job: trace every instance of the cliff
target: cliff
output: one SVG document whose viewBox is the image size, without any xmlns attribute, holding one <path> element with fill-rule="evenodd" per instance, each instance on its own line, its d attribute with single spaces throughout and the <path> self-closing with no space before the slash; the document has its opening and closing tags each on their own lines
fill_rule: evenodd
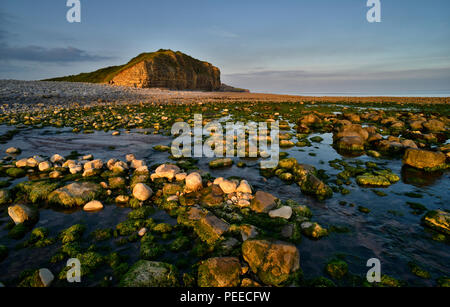
<svg viewBox="0 0 450 307">
<path fill-rule="evenodd" d="M 50 81 L 61 81 L 103 83 L 141 88 L 151 88 L 155 87 L 182 90 L 196 90 L 215 91 L 220 90 L 221 86 L 220 75 L 220 70 L 208 62 L 200 61 L 178 51 L 166 50 L 161 49 L 160 51 L 149 53 L 143 53 L 134 58 L 125 65 L 108 67 L 89 73 L 83 73 L 78 75 L 59 78 L 50 79 Z"/>
</svg>

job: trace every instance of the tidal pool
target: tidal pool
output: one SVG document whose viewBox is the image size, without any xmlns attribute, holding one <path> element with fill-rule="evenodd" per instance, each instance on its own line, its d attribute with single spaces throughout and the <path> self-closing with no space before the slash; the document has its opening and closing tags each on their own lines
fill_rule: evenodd
<svg viewBox="0 0 450 307">
<path fill-rule="evenodd" d="M 340 171 L 332 167 L 329 162 L 338 159 L 348 162 L 374 162 L 379 166 L 390 169 L 402 179 L 386 188 L 370 188 L 358 186 L 354 180 L 344 187 L 351 193 L 344 195 L 338 192 L 331 198 L 321 201 L 303 194 L 297 184 L 288 184 L 276 177 L 266 178 L 260 174 L 259 159 L 246 159 L 232 158 L 236 161 L 231 167 L 216 169 L 209 168 L 210 158 L 198 158 L 197 167 L 213 177 L 235 177 L 246 179 L 254 189 L 268 192 L 283 200 L 291 199 L 310 208 L 313 213 L 313 220 L 327 228 L 336 230 L 319 240 L 311 240 L 304 236 L 297 246 L 300 252 L 300 265 L 306 278 L 324 276 L 324 267 L 330 259 L 339 257 L 347 262 L 351 273 L 364 278 L 368 269 L 366 265 L 368 258 L 378 258 L 381 262 L 382 273 L 406 282 L 410 286 L 433 286 L 437 278 L 450 275 L 450 247 L 448 243 L 433 240 L 433 233 L 421 225 L 421 214 L 414 214 L 406 202 L 418 202 L 429 210 L 450 209 L 449 172 L 436 173 L 419 182 L 410 179 L 411 174 L 404 170 L 399 158 L 373 158 L 365 155 L 354 157 L 342 156 L 333 147 L 332 133 L 311 133 L 308 137 L 320 136 L 323 140 L 319 142 L 313 142 L 311 147 L 294 147 L 282 150 L 302 164 L 309 164 L 326 173 L 332 181 Z M 160 152 L 153 149 L 154 145 L 170 145 L 172 138 L 158 134 L 144 134 L 145 130 L 131 129 L 128 134 L 122 129 L 120 136 L 112 136 L 110 132 L 96 131 L 89 134 L 73 133 L 71 128 L 46 127 L 38 129 L 22 128 L 8 141 L 0 146 L 2 152 L 12 146 L 22 149 L 19 158 L 37 155 L 48 157 L 56 153 L 66 156 L 75 151 L 81 154 L 92 154 L 95 159 L 106 161 L 111 158 L 124 160 L 126 154 L 133 153 L 139 159 L 144 159 L 149 166 L 172 161 L 168 152 Z M 8 230 L 4 227 L 10 220 L 5 207 L 0 218 L 0 243 L 8 247 L 9 255 L 0 265 L 0 280 L 6 284 L 16 284 L 22 271 L 46 267 L 57 274 L 64 268 L 64 262 L 49 264 L 49 260 L 59 247 L 57 243 L 43 248 L 14 248 L 27 239 L 15 240 L 8 238 Z M 115 228 L 117 224 L 125 220 L 131 209 L 110 203 L 101 212 L 89 213 L 80 209 L 62 210 L 47 206 L 40 209 L 40 217 L 35 227 L 47 227 L 51 237 L 56 237 L 60 231 L 79 222 L 87 226 L 84 237 L 88 243 L 89 234 L 96 229 Z M 112 239 L 98 243 L 101 249 L 129 256 L 125 261 L 131 265 L 139 259 L 139 241 L 117 246 Z M 82 281 L 81 286 L 99 285 L 112 270 L 104 265 Z M 431 273 L 432 279 L 423 279 L 413 275 L 407 263 L 415 262 Z M 152 218 L 156 221 L 176 225 L 177 221 L 161 209 L 155 208 Z M 186 253 L 167 251 L 158 258 L 173 264 L 186 257 Z M 55 286 L 67 286 L 67 281 L 55 279 Z M 0 133 L 10 130 L 11 126 L 0 126 Z M 369 209 L 369 214 L 358 210 L 359 205 Z M 236 165 L 238 161 L 244 161 L 247 167 L 241 168 Z M 8 189 L 24 180 L 14 179 Z M 379 196 L 373 191 L 383 191 L 386 196 Z M 351 285 L 349 280 L 343 281 L 341 285 Z M 191 259 L 189 264 L 194 264 L 197 259 Z M 408 196 L 420 194 L 420 198 Z"/>
</svg>

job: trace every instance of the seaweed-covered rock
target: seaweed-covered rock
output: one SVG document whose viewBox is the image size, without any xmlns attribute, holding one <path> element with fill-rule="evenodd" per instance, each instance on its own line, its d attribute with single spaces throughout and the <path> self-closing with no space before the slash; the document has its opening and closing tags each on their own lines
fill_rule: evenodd
<svg viewBox="0 0 450 307">
<path fill-rule="evenodd" d="M 18 189 L 26 193 L 28 198 L 32 203 L 36 203 L 41 201 L 45 201 L 51 193 L 59 187 L 59 184 L 55 182 L 43 181 L 29 181 L 18 184 L 17 187 Z"/>
<path fill-rule="evenodd" d="M 156 262 L 144 260 L 138 260 L 122 278 L 120 284 L 121 287 L 175 287 L 179 286 L 178 275 L 176 269 L 173 265 L 161 262 Z"/>
<path fill-rule="evenodd" d="M 312 239 L 319 239 L 324 236 L 328 235 L 328 231 L 317 223 L 313 222 L 303 222 L 300 226 L 303 234 Z"/>
<path fill-rule="evenodd" d="M 323 199 L 331 197 L 333 193 L 330 187 L 311 173 L 308 173 L 305 180 L 298 182 L 300 186 L 301 191 L 306 194 L 314 195 L 315 196 L 319 199 Z"/>
<path fill-rule="evenodd" d="M 206 260 L 201 263 L 198 269 L 198 285 L 201 287 L 235 287 L 240 284 L 240 280 L 241 266 L 238 258 L 234 257 L 218 257 L 216 258 L 211 258 Z"/>
<path fill-rule="evenodd" d="M 80 183 L 75 182 L 58 189 L 54 191 L 48 196 L 48 200 L 53 203 L 66 207 L 72 207 L 81 206 L 94 199 L 101 194 L 101 186 L 95 183 L 88 182 L 84 182 Z"/>
<path fill-rule="evenodd" d="M 442 152 L 435 152 L 410 148 L 406 150 L 403 159 L 403 164 L 411 166 L 420 169 L 428 170 L 432 170 L 441 168 L 445 167 L 446 157 Z"/>
<path fill-rule="evenodd" d="M 248 263 L 252 272 L 258 275 L 262 282 L 269 285 L 273 285 L 277 286 L 287 281 L 291 275 L 300 269 L 300 255 L 298 249 L 292 244 L 280 241 L 254 240 L 246 240 L 242 246 L 242 252 L 244 260 Z"/>
<path fill-rule="evenodd" d="M 436 133 L 440 132 L 445 131 L 445 123 L 441 121 L 434 119 L 432 119 L 427 121 L 422 124 L 424 128 L 430 132 L 436 132 Z"/>
<path fill-rule="evenodd" d="M 196 224 L 194 229 L 197 234 L 201 240 L 209 244 L 213 244 L 221 238 L 223 234 L 229 230 L 230 226 L 228 223 L 218 218 L 211 213 L 207 213 L 205 216 L 201 217 L 199 221 Z"/>
<path fill-rule="evenodd" d="M 9 190 L 1 189 L 0 190 L 0 206 L 3 205 L 10 203 L 12 199 L 11 200 L 11 196 Z"/>
<path fill-rule="evenodd" d="M 330 260 L 332 261 L 328 262 L 325 268 L 326 273 L 335 279 L 342 279 L 348 272 L 348 264 L 345 262 L 341 260 Z"/>
<path fill-rule="evenodd" d="M 382 176 L 378 176 L 370 174 L 364 174 L 357 177 L 356 180 L 359 185 L 366 186 L 377 186 L 377 187 L 381 186 L 381 187 L 385 186 L 389 186 L 392 184 L 391 183 L 386 177 Z"/>
<path fill-rule="evenodd" d="M 233 160 L 229 158 L 219 158 L 214 160 L 213 160 L 209 162 L 209 167 L 212 168 L 217 168 L 228 167 L 232 165 L 233 164 Z"/>
<path fill-rule="evenodd" d="M 277 206 L 276 202 L 275 202 L 277 198 L 271 194 L 263 191 L 257 191 L 254 196 L 254 197 L 251 202 L 251 209 L 256 212 L 260 213 L 265 212 L 263 213 L 267 213 L 271 210 Z"/>
<path fill-rule="evenodd" d="M 450 236 L 450 213 L 445 211 L 440 210 L 436 210 L 434 211 L 430 211 L 422 218 L 422 222 L 424 225 L 444 234 Z"/>
</svg>

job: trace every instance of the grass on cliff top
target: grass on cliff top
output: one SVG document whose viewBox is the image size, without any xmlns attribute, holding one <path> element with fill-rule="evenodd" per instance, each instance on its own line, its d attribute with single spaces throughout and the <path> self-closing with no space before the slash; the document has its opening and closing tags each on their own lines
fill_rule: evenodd
<svg viewBox="0 0 450 307">
<path fill-rule="evenodd" d="M 193 69 L 197 74 L 207 73 L 205 62 L 198 60 L 178 51 L 176 52 L 169 50 L 161 49 L 156 52 L 147 53 L 143 53 L 132 59 L 128 63 L 123 65 L 106 67 L 93 72 L 54 78 L 43 80 L 44 81 L 57 81 L 76 82 L 99 83 L 107 83 L 120 73 L 125 70 L 143 61 L 153 60 L 162 66 L 176 67 L 180 65 L 183 65 Z"/>
</svg>

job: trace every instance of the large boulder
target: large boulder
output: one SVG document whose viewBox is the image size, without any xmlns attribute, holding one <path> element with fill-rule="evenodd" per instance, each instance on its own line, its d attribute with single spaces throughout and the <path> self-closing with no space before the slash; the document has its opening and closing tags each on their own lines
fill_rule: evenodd
<svg viewBox="0 0 450 307">
<path fill-rule="evenodd" d="M 242 248 L 243 258 L 249 265 L 252 272 L 258 275 L 262 282 L 268 285 L 273 285 L 277 286 L 287 281 L 292 273 L 296 272 L 300 267 L 300 257 L 298 249 L 292 244 L 284 242 L 278 241 L 273 242 L 265 240 L 248 240 L 243 243 Z"/>
<path fill-rule="evenodd" d="M 420 169 L 431 170 L 440 168 L 445 167 L 446 157 L 442 152 L 435 152 L 410 148 L 406 150 L 403 159 L 403 164 L 411 166 Z"/>
<path fill-rule="evenodd" d="M 94 199 L 101 194 L 102 189 L 100 185 L 95 183 L 87 182 L 83 182 L 81 183 L 75 182 L 58 189 L 49 194 L 48 200 L 52 203 L 58 204 L 65 207 L 73 207 L 82 206 L 88 202 Z"/>
<path fill-rule="evenodd" d="M 198 285 L 201 287 L 236 287 L 240 284 L 240 280 L 241 266 L 238 258 L 234 257 L 218 257 L 216 258 L 211 258 L 206 260 L 201 263 L 198 269 Z"/>
<path fill-rule="evenodd" d="M 34 221 L 38 219 L 39 213 L 36 209 L 25 205 L 19 204 L 11 206 L 8 209 L 8 213 L 12 220 L 13 220 L 15 224 L 19 224 L 23 223 L 27 221 Z"/>
<path fill-rule="evenodd" d="M 120 282 L 120 287 L 175 287 L 179 286 L 177 272 L 176 268 L 173 265 L 161 262 L 156 262 L 144 260 L 138 260 L 123 277 Z"/>
</svg>

